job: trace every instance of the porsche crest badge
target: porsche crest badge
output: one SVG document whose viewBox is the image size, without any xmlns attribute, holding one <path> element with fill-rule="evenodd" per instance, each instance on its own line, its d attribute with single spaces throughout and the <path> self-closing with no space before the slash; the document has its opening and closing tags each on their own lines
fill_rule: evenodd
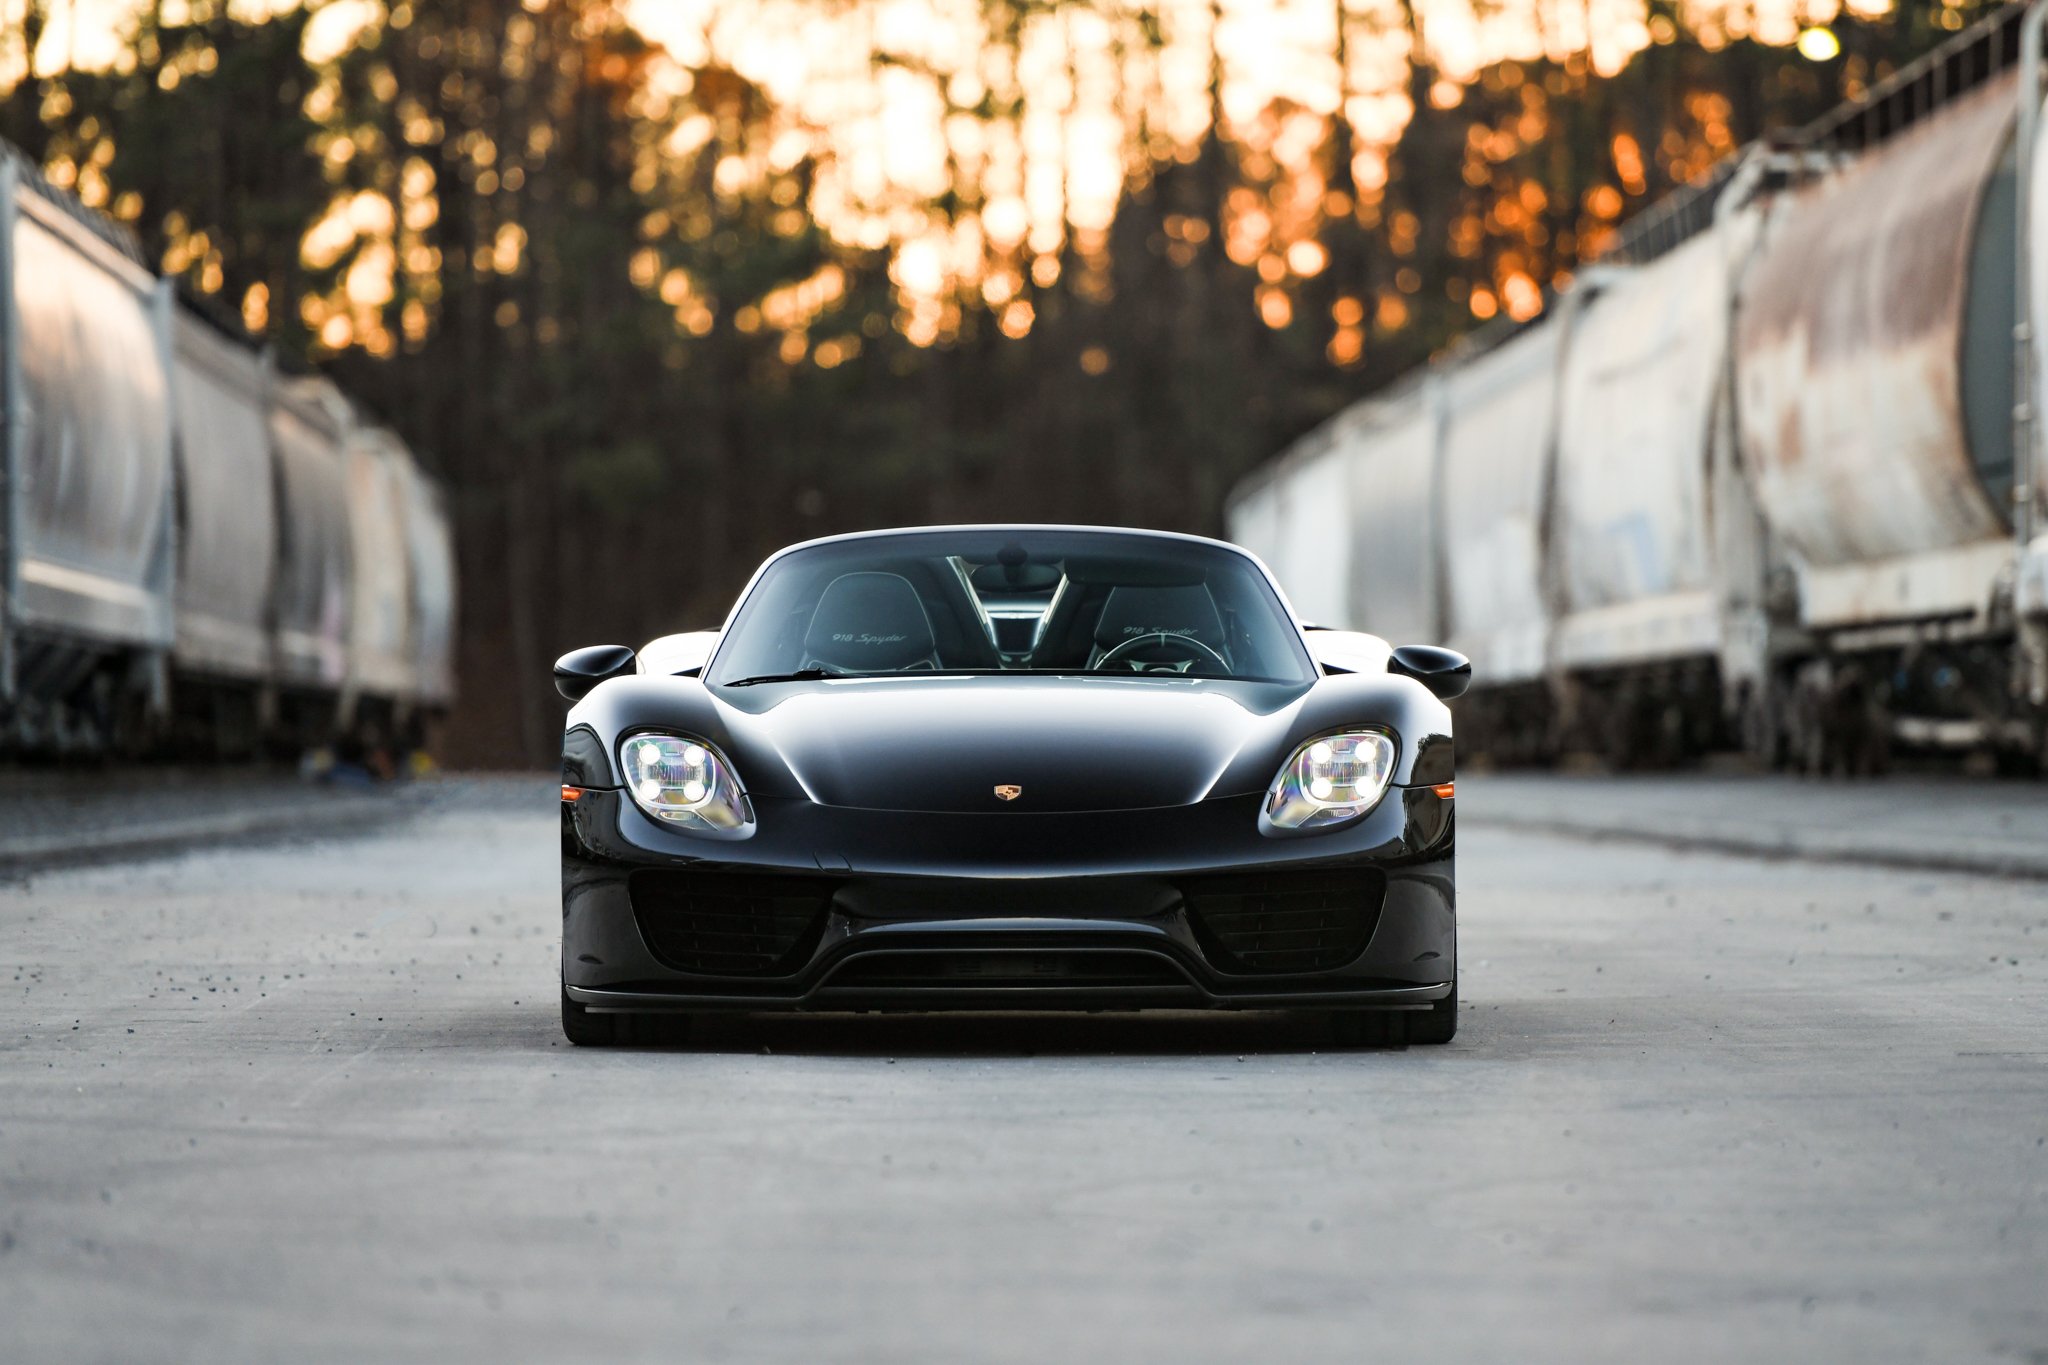
<svg viewBox="0 0 2048 1365">
<path fill-rule="evenodd" d="M 1013 784 L 998 784 L 993 789 L 995 796 L 1004 801 L 1014 801 L 1022 795 L 1023 788 L 1019 785 Z"/>
</svg>

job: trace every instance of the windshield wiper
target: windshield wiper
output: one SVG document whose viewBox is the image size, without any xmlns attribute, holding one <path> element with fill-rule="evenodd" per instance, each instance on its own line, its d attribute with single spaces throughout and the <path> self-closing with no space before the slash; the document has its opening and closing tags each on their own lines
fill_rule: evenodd
<svg viewBox="0 0 2048 1365">
<path fill-rule="evenodd" d="M 832 673 L 820 668 L 806 668 L 787 673 L 752 676 L 721 684 L 728 687 L 741 687 L 769 683 L 819 680 L 840 675 Z"/>
</svg>

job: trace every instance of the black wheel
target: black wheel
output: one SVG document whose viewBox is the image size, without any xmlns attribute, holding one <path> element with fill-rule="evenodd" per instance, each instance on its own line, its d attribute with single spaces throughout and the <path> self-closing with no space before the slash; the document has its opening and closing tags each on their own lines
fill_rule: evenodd
<svg viewBox="0 0 2048 1365">
<path fill-rule="evenodd" d="M 619 1026 L 625 1016 L 592 1012 L 573 1000 L 563 988 L 561 1000 L 561 1016 L 563 1033 L 572 1044 L 579 1046 L 606 1046 L 618 1041 L 620 1031 Z"/>
<path fill-rule="evenodd" d="M 1396 1046 L 1404 1041 L 1401 1012 L 1386 1010 L 1339 1010 L 1330 1014 L 1332 1040 L 1338 1048 Z"/>
<path fill-rule="evenodd" d="M 592 1011 L 571 999 L 564 988 L 562 992 L 562 1024 L 564 1035 L 576 1046 L 607 1046 L 628 1044 L 669 1045 L 686 1043 L 691 1035 L 692 1016 L 682 1013 L 624 1014 Z"/>
<path fill-rule="evenodd" d="M 1412 1044 L 1432 1045 L 1449 1043 L 1455 1036 L 1457 1029 L 1457 988 L 1454 980 L 1450 994 L 1433 1004 L 1427 1012 L 1408 1012 L 1401 1017 L 1405 1020 L 1406 1041 Z"/>
<path fill-rule="evenodd" d="M 1426 1011 L 1378 1010 L 1337 1010 L 1330 1015 L 1333 1041 L 1340 1047 L 1398 1046 L 1404 1044 L 1436 1045 L 1451 1042 L 1457 1030 L 1457 992 L 1454 981 L 1451 993 Z"/>
</svg>

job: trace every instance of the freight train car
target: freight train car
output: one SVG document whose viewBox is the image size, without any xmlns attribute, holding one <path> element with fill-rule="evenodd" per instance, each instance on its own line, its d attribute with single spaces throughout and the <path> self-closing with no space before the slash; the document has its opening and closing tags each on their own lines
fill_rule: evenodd
<svg viewBox="0 0 2048 1365">
<path fill-rule="evenodd" d="M 129 738 L 162 712 L 167 699 L 166 659 L 172 642 L 172 412 L 167 370 L 168 294 L 118 233 L 44 185 L 32 167 L 11 154 L 0 161 L 0 483 L 4 481 L 4 578 L 0 578 L 0 746 L 67 752 L 97 750 Z"/>
<path fill-rule="evenodd" d="M 456 573 L 451 525 L 440 488 L 408 458 L 398 467 L 405 487 L 403 497 L 410 594 L 410 679 L 415 739 L 423 737 L 420 727 L 429 719 L 445 712 L 455 695 L 454 643 Z"/>
<path fill-rule="evenodd" d="M 1444 374 L 1434 516 L 1439 525 L 1443 612 L 1438 628 L 1423 638 L 1439 639 L 1473 659 L 1474 671 L 1491 682 L 1483 704 L 1470 709 L 1467 743 L 1506 759 L 1525 761 L 1547 757 L 1554 748 L 1554 706 L 1545 679 L 1547 630 L 1552 610 L 1539 571 L 1553 478 L 1555 385 L 1560 355 L 1559 328 L 1539 327 L 1521 331 Z"/>
<path fill-rule="evenodd" d="M 1755 589 L 1731 573 L 1730 550 L 1755 531 L 1753 510 L 1735 467 L 1736 454 L 1725 412 L 1731 272 L 1756 236 L 1756 214 L 1724 199 L 1716 220 L 1669 251 L 1639 264 L 1601 269 L 1575 296 L 1562 324 L 1564 353 L 1558 383 L 1549 566 L 1557 612 L 1547 653 L 1561 707 L 1561 743 L 1659 762 L 1717 745 L 1728 736 L 1730 602 L 1754 597 Z"/>
<path fill-rule="evenodd" d="M 1298 529 L 1270 511 L 1314 498 L 1320 519 L 1345 521 L 1346 611 L 1328 625 L 1448 642 L 1475 658 L 1467 740 L 1516 759 L 1597 747 L 1621 761 L 1665 762 L 1732 744 L 1815 770 L 1881 768 L 1893 742 L 1974 748 L 2026 767 L 2048 759 L 2048 558 L 2034 464 L 2041 375 L 2016 316 L 2026 277 L 2048 278 L 2048 211 L 2026 215 L 2030 197 L 2048 197 L 2029 136 L 2043 97 L 2038 62 L 2044 11 L 1999 14 L 1800 135 L 1748 150 L 1734 167 L 1650 214 L 1531 326 L 1478 339 L 1329 423 L 1240 487 L 1228 509 L 1233 535 L 1270 560 L 1292 596 L 1312 601 L 1337 587 L 1335 572 L 1285 548 Z M 1383 414 L 1417 394 L 1436 394 L 1432 422 L 1395 434 Z M 1342 449 L 1349 505 L 1333 511 L 1326 465 Z"/>
<path fill-rule="evenodd" d="M 413 658 L 414 613 L 413 572 L 409 553 L 406 497 L 410 489 L 400 469 L 411 461 L 405 447 L 390 430 L 354 423 L 346 447 L 351 553 L 351 576 L 348 686 L 345 697 L 347 727 L 372 747 L 391 748 L 396 745 L 420 691 Z"/>
<path fill-rule="evenodd" d="M 1871 767 L 1888 730 L 1909 741 L 1983 746 L 2011 758 L 2039 753 L 2030 704 L 2013 692 L 2014 329 L 2017 295 L 2016 75 L 2008 71 L 1951 101 L 1942 112 L 1777 198 L 1771 236 L 1748 275 L 1738 311 L 1738 405 L 1745 462 L 1770 528 L 1796 579 L 1799 623 L 1812 637 L 1811 664 L 1776 719 L 1783 742 L 1818 763 L 1836 748 L 1844 760 Z"/>
<path fill-rule="evenodd" d="M 175 394 L 177 551 L 172 745 L 182 753 L 251 755 L 274 717 L 274 700 L 268 687 L 273 665 L 273 609 L 281 520 L 274 482 L 266 414 L 269 373 L 260 355 L 182 309 L 173 322 L 173 389 Z"/>
<path fill-rule="evenodd" d="M 334 744 L 387 754 L 419 743 L 425 723 L 452 701 L 453 554 L 439 493 L 396 436 L 373 425 L 326 379 L 280 379 L 260 351 L 174 301 L 170 286 L 146 269 L 130 233 L 50 186 L 12 149 L 0 148 L 0 702 L 0 756 L 230 756 Z"/>
<path fill-rule="evenodd" d="M 1428 375 L 1419 382 L 1355 406 L 1290 450 L 1266 477 L 1241 488 L 1232 510 L 1243 544 L 1254 545 L 1286 589 L 1298 618 L 1313 625 L 1376 632 L 1385 637 L 1420 638 L 1437 630 L 1438 592 L 1425 567 L 1433 561 L 1434 472 L 1428 457 L 1438 438 L 1438 403 Z M 1391 592 L 1362 591 L 1362 585 L 1400 584 Z"/>
</svg>

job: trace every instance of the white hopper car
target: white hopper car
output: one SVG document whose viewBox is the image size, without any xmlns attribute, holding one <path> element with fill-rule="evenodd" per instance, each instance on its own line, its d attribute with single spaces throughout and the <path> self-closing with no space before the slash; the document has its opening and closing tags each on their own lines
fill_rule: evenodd
<svg viewBox="0 0 2048 1365">
<path fill-rule="evenodd" d="M 389 754 L 421 743 L 423 727 L 452 701 L 453 562 L 449 523 L 439 493 L 395 436 L 372 425 L 326 380 L 281 378 L 262 353 L 187 310 L 142 262 L 132 235 L 48 184 L 20 154 L 0 147 L 0 728 L 0 756 L 226 756 L 330 744 Z"/>
</svg>

